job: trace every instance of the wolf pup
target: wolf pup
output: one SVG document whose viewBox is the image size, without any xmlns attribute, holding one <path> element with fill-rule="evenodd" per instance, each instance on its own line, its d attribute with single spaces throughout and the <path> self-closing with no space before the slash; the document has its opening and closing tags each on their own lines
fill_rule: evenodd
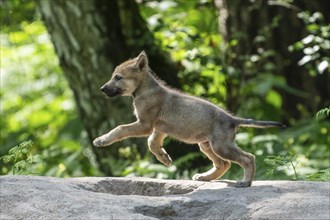
<svg viewBox="0 0 330 220">
<path fill-rule="evenodd" d="M 133 96 L 134 111 L 137 121 L 133 123 L 125 125 L 121 125 L 112 130 L 108 133 L 95 139 L 93 143 L 96 147 L 101 147 L 110 145 L 113 143 L 129 137 L 138 137 L 149 136 L 148 141 L 148 146 L 150 150 L 160 162 L 167 166 L 172 165 L 172 160 L 165 150 L 162 146 L 163 141 L 168 135 L 186 143 L 193 144 L 197 143 L 202 151 L 213 163 L 213 168 L 204 173 L 199 173 L 193 176 L 193 180 L 204 181 L 208 181 L 216 179 L 224 175 L 231 165 L 231 161 L 240 165 L 244 170 L 244 176 L 243 180 L 236 183 L 237 187 L 250 187 L 256 171 L 255 158 L 253 155 L 242 150 L 235 144 L 235 137 L 236 129 L 241 126 L 246 127 L 266 128 L 271 127 L 285 127 L 281 123 L 269 121 L 258 121 L 251 119 L 242 119 L 231 115 L 219 107 L 203 99 L 187 95 L 181 92 L 171 89 L 166 86 L 153 75 L 152 71 L 148 66 L 148 59 L 146 54 L 143 50 L 136 58 L 127 61 L 116 67 L 109 82 L 101 87 L 101 91 L 110 97 L 119 96 Z"/>
</svg>

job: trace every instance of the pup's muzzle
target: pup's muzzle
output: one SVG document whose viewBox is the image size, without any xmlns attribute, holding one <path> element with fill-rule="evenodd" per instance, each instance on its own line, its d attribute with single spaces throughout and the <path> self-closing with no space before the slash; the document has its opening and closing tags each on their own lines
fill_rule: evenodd
<svg viewBox="0 0 330 220">
<path fill-rule="evenodd" d="M 117 96 L 122 94 L 122 89 L 116 87 L 112 88 L 107 87 L 107 85 L 103 85 L 100 89 L 101 91 L 109 97 L 112 97 Z"/>
</svg>

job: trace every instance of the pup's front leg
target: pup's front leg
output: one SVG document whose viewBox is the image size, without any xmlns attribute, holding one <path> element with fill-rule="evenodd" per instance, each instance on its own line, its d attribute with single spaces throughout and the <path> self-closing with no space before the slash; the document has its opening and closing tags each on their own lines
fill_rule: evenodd
<svg viewBox="0 0 330 220">
<path fill-rule="evenodd" d="M 111 141 L 113 140 L 112 136 L 114 135 L 110 134 L 116 129 L 112 130 L 108 133 L 101 136 L 97 138 L 93 141 L 93 145 L 97 147 L 101 147 L 110 145 L 116 141 Z"/>
<path fill-rule="evenodd" d="M 107 146 L 112 144 L 113 143 L 129 137 L 132 137 L 147 136 L 151 133 L 152 129 L 152 125 L 151 127 L 150 125 L 145 123 L 141 123 L 140 121 L 136 121 L 136 122 L 129 124 L 125 125 L 121 125 L 112 130 L 108 133 L 101 136 L 97 138 L 93 141 L 94 146 L 99 147 Z"/>
</svg>

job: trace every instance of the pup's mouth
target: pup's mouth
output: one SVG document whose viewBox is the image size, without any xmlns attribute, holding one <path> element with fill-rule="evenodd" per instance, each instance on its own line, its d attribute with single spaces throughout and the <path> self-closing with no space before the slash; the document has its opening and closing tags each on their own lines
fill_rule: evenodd
<svg viewBox="0 0 330 220">
<path fill-rule="evenodd" d="M 106 96 L 111 97 L 120 96 L 123 92 L 123 90 L 119 88 L 112 88 L 110 89 L 106 87 L 102 87 L 101 90 Z"/>
</svg>

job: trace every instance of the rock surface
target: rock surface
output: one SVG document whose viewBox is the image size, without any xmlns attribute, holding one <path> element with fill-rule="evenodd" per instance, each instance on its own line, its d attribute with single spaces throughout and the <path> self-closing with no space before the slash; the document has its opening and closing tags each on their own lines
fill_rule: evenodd
<svg viewBox="0 0 330 220">
<path fill-rule="evenodd" d="M 255 181 L 251 188 L 235 188 L 231 181 L 199 182 L 184 180 L 166 180 L 142 178 L 111 178 L 95 177 L 73 178 L 66 179 L 60 178 L 28 176 L 0 176 L 0 194 L 1 192 L 0 219 L 243 219 L 330 219 L 330 182 L 324 182 L 260 181 Z"/>
</svg>

